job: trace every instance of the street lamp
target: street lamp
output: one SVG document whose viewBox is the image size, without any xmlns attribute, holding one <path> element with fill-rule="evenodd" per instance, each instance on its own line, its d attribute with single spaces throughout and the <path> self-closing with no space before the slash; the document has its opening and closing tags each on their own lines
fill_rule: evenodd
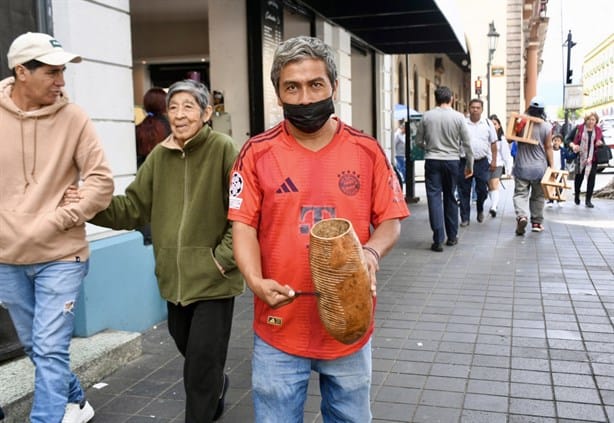
<svg viewBox="0 0 614 423">
<path fill-rule="evenodd" d="M 489 45 L 488 53 L 487 72 L 487 116 L 490 116 L 490 100 L 491 88 L 490 84 L 491 70 L 491 64 L 494 52 L 496 51 L 498 39 L 500 35 L 495 29 L 494 20 L 489 23 L 488 41 Z"/>
</svg>

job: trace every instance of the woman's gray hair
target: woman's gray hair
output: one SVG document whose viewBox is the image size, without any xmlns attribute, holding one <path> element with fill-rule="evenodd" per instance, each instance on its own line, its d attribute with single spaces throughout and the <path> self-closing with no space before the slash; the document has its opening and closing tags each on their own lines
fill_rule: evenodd
<svg viewBox="0 0 614 423">
<path fill-rule="evenodd" d="M 276 49 L 271 70 L 270 76 L 276 92 L 279 97 L 279 83 L 281 71 L 286 65 L 292 62 L 299 62 L 306 59 L 312 59 L 321 60 L 325 63 L 327 74 L 333 87 L 337 77 L 337 71 L 333 53 L 332 51 L 324 42 L 317 38 L 305 36 L 298 36 L 289 39 L 280 44 Z"/>
<path fill-rule="evenodd" d="M 190 94 L 194 97 L 202 112 L 210 104 L 209 100 L 210 94 L 208 88 L 203 83 L 190 79 L 187 79 L 173 83 L 169 88 L 166 97 L 166 105 L 168 109 L 171 98 L 176 94 L 180 92 L 186 92 Z"/>
</svg>

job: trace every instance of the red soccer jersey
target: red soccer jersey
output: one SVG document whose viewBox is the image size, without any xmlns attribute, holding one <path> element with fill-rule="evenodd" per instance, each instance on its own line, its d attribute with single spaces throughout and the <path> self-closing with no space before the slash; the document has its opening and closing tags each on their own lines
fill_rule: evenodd
<svg viewBox="0 0 614 423">
<path fill-rule="evenodd" d="M 345 218 L 351 221 L 360 240 L 363 244 L 370 238 L 370 227 L 379 225 L 384 220 L 407 217 L 409 213 L 398 181 L 384 153 L 376 140 L 338 121 L 338 128 L 331 142 L 316 153 L 303 147 L 287 132 L 284 122 L 249 140 L 243 147 L 233 169 L 230 197 L 229 219 L 247 224 L 256 228 L 261 249 L 263 277 L 273 279 L 283 285 L 287 284 L 295 290 L 314 291 L 308 256 L 309 234 L 312 225 L 323 219 L 335 217 Z M 264 341 L 287 353 L 310 358 L 332 359 L 348 355 L 360 349 L 368 340 L 373 330 L 373 323 L 365 336 L 355 344 L 345 345 L 332 338 L 326 331 L 318 316 L 317 298 L 303 295 L 290 304 L 274 310 L 255 296 L 254 330 Z"/>
</svg>

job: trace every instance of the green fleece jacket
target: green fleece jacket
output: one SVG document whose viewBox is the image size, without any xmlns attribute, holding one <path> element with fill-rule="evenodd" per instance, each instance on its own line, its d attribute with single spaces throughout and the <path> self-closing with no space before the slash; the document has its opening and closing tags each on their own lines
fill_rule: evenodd
<svg viewBox="0 0 614 423">
<path fill-rule="evenodd" d="M 135 179 L 126 189 L 125 194 L 114 196 L 109 207 L 95 216 L 90 223 L 115 229 L 135 229 L 150 221 L 156 265 L 155 269 L 161 296 L 172 303 L 186 305 L 201 300 L 227 298 L 241 294 L 245 290 L 243 279 L 236 265 L 232 251 L 231 222 L 227 220 L 229 183 L 229 173 L 238 153 L 237 148 L 231 138 L 205 126 L 181 148 L 174 141 L 172 135 L 154 148 L 137 172 Z M 224 270 L 223 275 L 215 264 L 214 257 Z"/>
</svg>

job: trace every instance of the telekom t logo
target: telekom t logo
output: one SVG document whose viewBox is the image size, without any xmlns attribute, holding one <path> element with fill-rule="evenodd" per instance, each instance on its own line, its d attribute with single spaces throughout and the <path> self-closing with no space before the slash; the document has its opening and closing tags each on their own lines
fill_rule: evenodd
<svg viewBox="0 0 614 423">
<path fill-rule="evenodd" d="M 312 226 L 316 223 L 322 220 L 336 217 L 335 208 L 332 206 L 325 206 L 321 207 L 317 206 L 303 206 L 301 209 L 301 219 L 300 223 L 299 228 L 301 234 L 308 234 Z"/>
</svg>

